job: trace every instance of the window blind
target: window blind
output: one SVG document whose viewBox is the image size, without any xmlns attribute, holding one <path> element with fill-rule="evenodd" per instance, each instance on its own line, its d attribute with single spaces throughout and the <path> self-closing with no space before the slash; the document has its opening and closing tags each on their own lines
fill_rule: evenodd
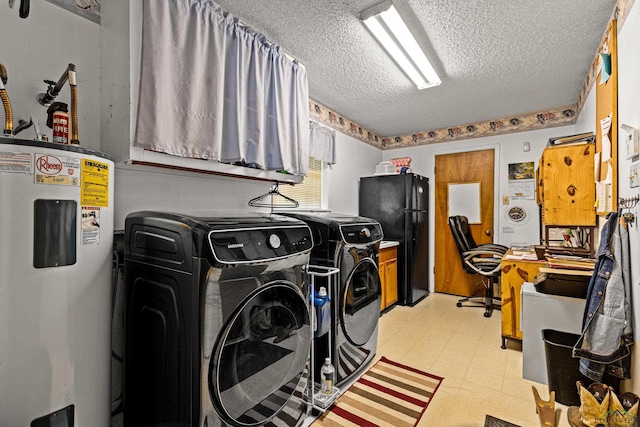
<svg viewBox="0 0 640 427">
<path fill-rule="evenodd" d="M 302 183 L 292 186 L 280 186 L 279 192 L 297 201 L 301 207 L 308 208 L 322 208 L 322 161 L 311 157 L 309 159 L 308 175 L 304 179 Z M 286 203 L 277 198 L 273 199 L 277 205 Z"/>
</svg>

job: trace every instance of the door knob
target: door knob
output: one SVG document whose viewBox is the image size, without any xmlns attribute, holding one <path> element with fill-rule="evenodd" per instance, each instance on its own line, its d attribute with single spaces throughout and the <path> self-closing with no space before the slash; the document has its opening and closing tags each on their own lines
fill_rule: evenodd
<svg viewBox="0 0 640 427">
<path fill-rule="evenodd" d="M 491 230 L 485 230 L 485 235 L 487 236 L 491 236 Z"/>
</svg>

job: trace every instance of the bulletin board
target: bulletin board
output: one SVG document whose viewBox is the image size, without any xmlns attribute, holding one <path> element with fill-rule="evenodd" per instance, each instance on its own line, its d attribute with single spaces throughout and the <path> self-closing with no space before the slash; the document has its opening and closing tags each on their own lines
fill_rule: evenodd
<svg viewBox="0 0 640 427">
<path fill-rule="evenodd" d="M 598 52 L 598 70 L 595 83 L 596 91 L 596 153 L 594 166 L 596 183 L 596 210 L 599 215 L 604 215 L 609 212 L 617 210 L 617 152 L 618 130 L 618 113 L 617 109 L 618 101 L 617 38 L 617 29 L 616 20 L 612 20 L 606 32 Z"/>
</svg>

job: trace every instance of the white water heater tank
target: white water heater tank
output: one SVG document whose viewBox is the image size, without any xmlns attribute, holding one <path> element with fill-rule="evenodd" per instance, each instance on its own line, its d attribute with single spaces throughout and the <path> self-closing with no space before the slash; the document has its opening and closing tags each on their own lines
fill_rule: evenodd
<svg viewBox="0 0 640 427">
<path fill-rule="evenodd" d="M 113 202 L 114 164 L 108 155 L 76 146 L 7 138 L 0 138 L 0 291 L 0 426 L 82 426 L 109 427 L 110 421 L 111 311 L 114 207 Z"/>
</svg>

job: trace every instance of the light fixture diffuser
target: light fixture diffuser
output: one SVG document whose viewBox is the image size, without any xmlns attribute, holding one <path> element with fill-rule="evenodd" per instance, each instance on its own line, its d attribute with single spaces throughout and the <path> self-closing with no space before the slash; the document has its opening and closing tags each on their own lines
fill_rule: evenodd
<svg viewBox="0 0 640 427">
<path fill-rule="evenodd" d="M 414 83 L 419 90 L 439 85 L 441 81 L 436 72 L 393 5 L 391 0 L 386 0 L 360 13 L 360 18 L 365 25 L 396 63 Z"/>
</svg>

